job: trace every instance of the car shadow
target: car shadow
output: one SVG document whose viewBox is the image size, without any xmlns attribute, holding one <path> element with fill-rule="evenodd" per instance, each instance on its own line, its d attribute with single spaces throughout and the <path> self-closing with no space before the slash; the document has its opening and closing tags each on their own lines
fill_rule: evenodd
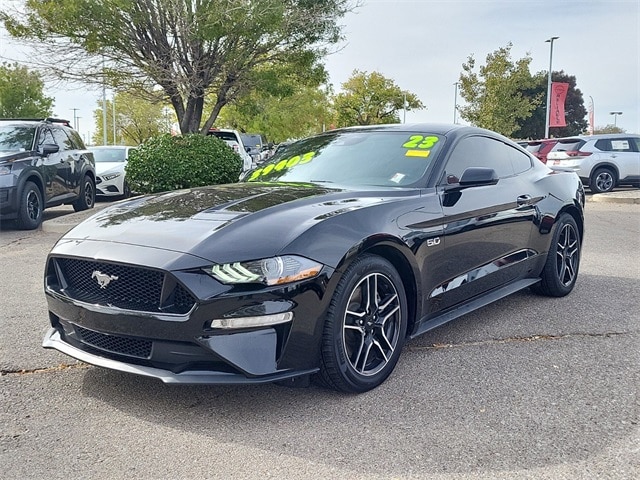
<svg viewBox="0 0 640 480">
<path fill-rule="evenodd" d="M 533 294 L 525 290 L 409 342 L 392 376 L 377 389 L 360 395 L 344 395 L 312 384 L 309 388 L 288 388 L 270 384 L 246 386 L 166 386 L 158 380 L 92 367 L 83 374 L 82 393 L 144 421 L 201 436 L 222 444 L 234 444 L 269 452 L 276 458 L 286 454 L 331 467 L 337 466 L 366 475 L 402 476 L 412 471 L 427 475 L 531 469 L 584 461 L 602 453 L 614 443 L 634 433 L 633 422 L 619 423 L 633 414 L 634 384 L 616 377 L 632 363 L 627 354 L 638 348 L 635 336 L 596 330 L 597 318 L 581 322 L 583 312 L 566 310 L 576 299 L 541 301 L 531 313 Z M 612 279 L 585 274 L 573 294 L 587 298 Z M 503 332 L 501 325 L 514 321 L 519 314 L 521 321 Z M 609 324 L 607 328 L 624 330 L 628 324 L 621 319 L 619 325 Z"/>
</svg>

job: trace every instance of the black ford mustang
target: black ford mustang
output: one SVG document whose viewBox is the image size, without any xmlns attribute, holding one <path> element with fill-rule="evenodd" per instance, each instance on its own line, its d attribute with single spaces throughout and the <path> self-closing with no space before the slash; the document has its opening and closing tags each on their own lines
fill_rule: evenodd
<svg viewBox="0 0 640 480">
<path fill-rule="evenodd" d="M 304 380 L 314 375 L 327 386 L 349 392 L 362 392 L 380 385 L 393 370 L 406 340 L 528 286 L 543 295 L 564 296 L 572 290 L 577 278 L 583 232 L 584 189 L 575 173 L 552 171 L 513 142 L 490 131 L 470 127 L 428 124 L 364 127 L 336 130 L 293 143 L 236 184 L 183 190 L 137 198 L 108 207 L 67 233 L 53 248 L 46 264 L 45 287 L 51 325 L 43 344 L 95 365 L 157 378 L 169 383 L 242 383 Z"/>
</svg>

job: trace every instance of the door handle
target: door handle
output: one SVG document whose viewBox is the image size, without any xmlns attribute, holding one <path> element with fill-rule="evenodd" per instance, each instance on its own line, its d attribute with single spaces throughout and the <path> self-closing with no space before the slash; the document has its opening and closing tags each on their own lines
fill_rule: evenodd
<svg viewBox="0 0 640 480">
<path fill-rule="evenodd" d="M 518 206 L 529 205 L 531 204 L 531 199 L 532 199 L 531 195 L 525 194 L 527 195 L 522 195 L 517 197 L 517 204 Z"/>
</svg>

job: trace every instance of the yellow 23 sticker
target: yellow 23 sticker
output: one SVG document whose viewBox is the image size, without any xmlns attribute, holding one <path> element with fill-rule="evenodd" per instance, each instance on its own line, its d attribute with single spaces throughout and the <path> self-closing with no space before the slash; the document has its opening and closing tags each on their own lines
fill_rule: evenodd
<svg viewBox="0 0 640 480">
<path fill-rule="evenodd" d="M 405 142 L 402 146 L 405 148 L 414 149 L 414 148 L 423 149 L 431 149 L 439 140 L 439 138 L 435 136 L 430 136 L 414 135 L 409 138 L 409 141 Z"/>
</svg>

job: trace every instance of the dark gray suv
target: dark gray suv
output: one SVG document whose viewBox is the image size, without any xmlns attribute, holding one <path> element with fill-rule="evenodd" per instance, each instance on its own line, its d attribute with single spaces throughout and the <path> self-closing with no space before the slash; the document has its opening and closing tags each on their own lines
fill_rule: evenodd
<svg viewBox="0 0 640 480">
<path fill-rule="evenodd" d="M 35 229 L 41 224 L 43 209 L 64 204 L 72 204 L 76 212 L 94 207 L 95 197 L 95 164 L 93 155 L 85 146 L 79 134 L 72 128 L 66 120 L 48 118 L 46 119 L 0 119 L 0 219 L 5 220 L 15 219 L 19 229 Z"/>
</svg>

